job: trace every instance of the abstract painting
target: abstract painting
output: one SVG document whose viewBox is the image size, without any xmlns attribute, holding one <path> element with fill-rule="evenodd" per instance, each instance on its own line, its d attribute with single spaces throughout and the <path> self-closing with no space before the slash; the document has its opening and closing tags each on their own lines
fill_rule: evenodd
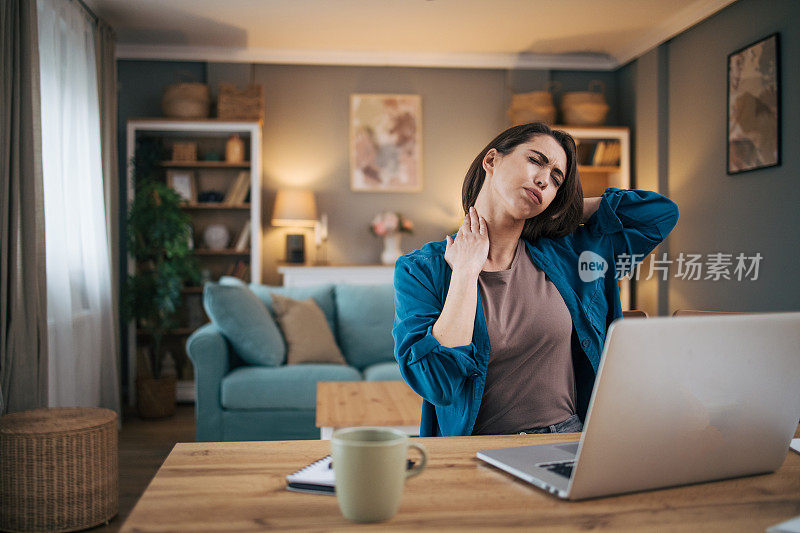
<svg viewBox="0 0 800 533">
<path fill-rule="evenodd" d="M 781 154 L 780 149 L 780 92 L 779 37 L 776 33 L 728 55 L 728 121 L 727 174 L 736 174 L 762 168 L 780 165 Z"/>
<path fill-rule="evenodd" d="M 389 94 L 352 94 L 350 101 L 350 148 L 351 190 L 356 191 L 379 192 L 419 192 L 422 188 L 421 96 L 417 95 Z"/>
</svg>

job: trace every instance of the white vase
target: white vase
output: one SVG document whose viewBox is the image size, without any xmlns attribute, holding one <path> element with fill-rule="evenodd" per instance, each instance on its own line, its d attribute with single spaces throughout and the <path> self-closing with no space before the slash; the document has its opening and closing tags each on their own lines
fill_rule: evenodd
<svg viewBox="0 0 800 533">
<path fill-rule="evenodd" d="M 230 240 L 230 235 L 228 230 L 223 224 L 211 224 L 204 230 L 204 241 L 207 247 L 212 250 L 221 250 L 226 248 Z"/>
<path fill-rule="evenodd" d="M 391 233 L 384 236 L 384 248 L 381 254 L 381 262 L 386 265 L 393 265 L 396 261 L 403 253 L 400 247 L 400 241 L 401 237 L 399 233 Z"/>
</svg>

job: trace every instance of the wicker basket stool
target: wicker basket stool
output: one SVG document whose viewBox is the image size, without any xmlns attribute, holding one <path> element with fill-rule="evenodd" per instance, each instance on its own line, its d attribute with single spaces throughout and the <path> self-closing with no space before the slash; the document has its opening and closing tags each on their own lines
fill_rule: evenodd
<svg viewBox="0 0 800 533">
<path fill-rule="evenodd" d="M 32 410 L 0 416 L 0 531 L 76 531 L 104 523 L 118 513 L 118 491 L 117 414 L 111 410 L 96 408 L 51 408 Z"/>
</svg>

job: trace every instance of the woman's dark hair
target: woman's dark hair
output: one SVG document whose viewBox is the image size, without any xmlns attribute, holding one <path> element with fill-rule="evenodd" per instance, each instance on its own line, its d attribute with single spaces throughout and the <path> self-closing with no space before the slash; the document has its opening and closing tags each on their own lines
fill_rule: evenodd
<svg viewBox="0 0 800 533">
<path fill-rule="evenodd" d="M 462 204 L 465 215 L 475 203 L 486 178 L 486 173 L 483 167 L 483 160 L 487 153 L 493 148 L 503 155 L 509 154 L 519 145 L 527 142 L 538 135 L 548 135 L 557 141 L 565 151 L 567 159 L 564 182 L 558 188 L 555 198 L 545 211 L 537 216 L 527 219 L 521 237 L 529 241 L 534 241 L 541 237 L 555 238 L 569 234 L 576 229 L 581 222 L 583 211 L 583 193 L 578 174 L 575 142 L 570 135 L 562 131 L 552 129 L 543 123 L 537 122 L 512 127 L 499 134 L 475 158 L 466 174 L 462 187 Z"/>
</svg>

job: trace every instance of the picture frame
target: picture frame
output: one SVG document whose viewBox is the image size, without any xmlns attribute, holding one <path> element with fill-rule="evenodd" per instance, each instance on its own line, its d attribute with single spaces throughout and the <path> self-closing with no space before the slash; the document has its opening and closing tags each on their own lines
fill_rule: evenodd
<svg viewBox="0 0 800 533">
<path fill-rule="evenodd" d="M 172 189 L 179 194 L 182 199 L 188 203 L 192 204 L 197 203 L 197 192 L 196 177 L 194 171 L 179 169 L 172 169 L 167 171 L 167 185 Z"/>
<path fill-rule="evenodd" d="M 422 113 L 421 96 L 412 94 L 350 94 L 350 126 L 349 145 L 351 190 L 359 192 L 418 192 L 422 190 Z"/>
<path fill-rule="evenodd" d="M 779 33 L 774 33 L 727 55 L 727 126 L 726 173 L 732 175 L 781 165 L 781 90 L 780 67 L 780 42 Z"/>
</svg>

